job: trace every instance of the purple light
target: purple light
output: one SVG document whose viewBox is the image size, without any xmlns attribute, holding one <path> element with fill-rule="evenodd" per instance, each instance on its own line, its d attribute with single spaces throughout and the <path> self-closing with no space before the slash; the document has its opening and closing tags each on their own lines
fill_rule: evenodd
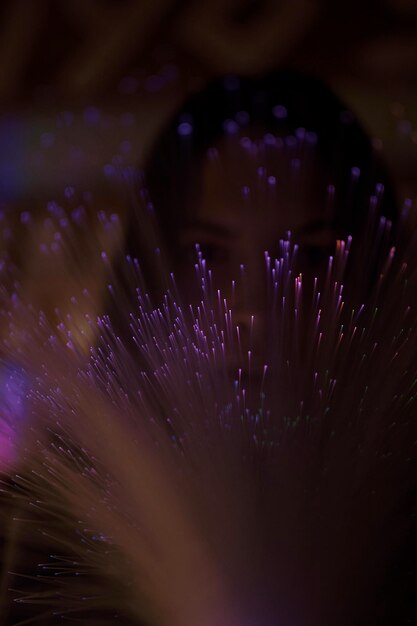
<svg viewBox="0 0 417 626">
<path fill-rule="evenodd" d="M 64 191 L 64 195 L 67 200 L 74 198 L 75 194 L 75 188 L 71 186 L 67 186 Z"/>
<path fill-rule="evenodd" d="M 0 468 L 6 469 L 17 460 L 18 454 L 18 446 L 22 433 L 22 426 L 26 417 L 26 378 L 23 372 L 10 363 L 3 363 L 0 367 Z"/>
<path fill-rule="evenodd" d="M 47 207 L 48 212 L 54 215 L 59 215 L 59 210 L 60 208 L 58 204 L 54 201 L 49 201 L 48 200 Z"/>
<path fill-rule="evenodd" d="M 306 134 L 306 141 L 310 144 L 315 145 L 317 142 L 318 138 L 316 133 L 312 131 L 308 131 Z"/>
<path fill-rule="evenodd" d="M 238 133 L 239 129 L 239 126 L 236 121 L 229 119 L 227 119 L 223 124 L 223 128 L 226 133 L 229 134 L 234 134 Z"/>
<path fill-rule="evenodd" d="M 20 222 L 23 224 L 29 224 L 31 220 L 31 216 L 30 212 L 26 211 L 25 211 L 20 214 Z"/>
<path fill-rule="evenodd" d="M 78 223 L 82 222 L 85 216 L 85 210 L 83 206 L 79 206 L 72 211 L 71 216 L 73 221 Z"/>
<path fill-rule="evenodd" d="M 287 109 L 283 106 L 281 105 L 277 105 L 273 107 L 272 112 L 274 116 L 275 117 L 280 120 L 285 119 L 286 119 L 288 114 Z"/>
<path fill-rule="evenodd" d="M 105 176 L 110 177 L 114 175 L 115 173 L 115 169 L 114 165 L 110 164 L 106 164 L 103 168 L 103 172 Z"/>
<path fill-rule="evenodd" d="M 250 149 L 252 146 L 252 142 L 250 138 L 248 137 L 242 137 L 239 142 L 241 147 L 245 149 Z"/>
<path fill-rule="evenodd" d="M 192 135 L 193 129 L 193 128 L 190 122 L 183 122 L 181 123 L 180 123 L 177 129 L 178 134 L 183 137 Z"/>
<path fill-rule="evenodd" d="M 40 144 L 41 148 L 48 148 L 52 147 L 55 141 L 55 137 L 54 133 L 50 132 L 46 132 L 41 135 L 40 140 Z"/>
<path fill-rule="evenodd" d="M 100 111 L 97 107 L 92 106 L 85 108 L 83 115 L 84 123 L 89 126 L 92 126 L 97 125 L 100 120 L 101 116 L 101 112 Z"/>
<path fill-rule="evenodd" d="M 301 127 L 296 129 L 295 134 L 298 140 L 302 141 L 303 140 L 306 138 L 306 129 Z"/>
<path fill-rule="evenodd" d="M 276 138 L 270 133 L 268 133 L 264 135 L 263 140 L 266 146 L 267 145 L 276 145 Z"/>
</svg>

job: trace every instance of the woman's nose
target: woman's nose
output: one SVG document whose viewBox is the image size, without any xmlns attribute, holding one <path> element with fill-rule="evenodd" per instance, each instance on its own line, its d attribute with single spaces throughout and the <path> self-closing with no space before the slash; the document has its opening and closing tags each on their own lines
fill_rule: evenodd
<svg viewBox="0 0 417 626">
<path fill-rule="evenodd" d="M 262 360 L 262 354 L 265 348 L 267 312 L 267 277 L 262 254 L 256 257 L 252 256 L 247 259 L 246 263 L 240 266 L 240 279 L 236 291 L 235 304 L 233 314 L 235 324 L 239 327 L 239 337 L 242 351 L 245 356 L 251 350 L 254 362 Z"/>
</svg>

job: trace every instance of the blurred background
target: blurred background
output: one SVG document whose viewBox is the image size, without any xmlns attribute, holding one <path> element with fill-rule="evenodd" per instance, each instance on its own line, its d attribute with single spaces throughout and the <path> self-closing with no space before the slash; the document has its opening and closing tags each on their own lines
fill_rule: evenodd
<svg viewBox="0 0 417 626">
<path fill-rule="evenodd" d="M 33 270 L 37 247 L 30 247 L 27 231 L 30 224 L 31 240 L 42 238 L 32 217 L 62 202 L 73 210 L 80 209 L 126 212 L 127 200 L 108 183 L 116 167 L 138 166 L 161 125 L 189 92 L 205 84 L 211 77 L 225 73 L 254 73 L 280 67 L 292 67 L 307 71 L 325 79 L 356 113 L 375 140 L 375 147 L 382 151 L 396 185 L 399 198 L 408 197 L 414 205 L 417 194 L 417 4 L 416 0 L 199 0 L 1 0 L 0 15 L 0 217 L 3 221 L 3 249 L 9 248 L 31 276 L 31 281 L 41 292 L 48 263 L 40 270 Z M 23 232 L 17 242 L 10 237 L 10 221 L 15 221 Z M 60 289 L 58 269 L 55 288 Z M 50 291 L 52 282 L 44 288 Z"/>
<path fill-rule="evenodd" d="M 113 174 L 121 168 L 138 168 L 162 124 L 189 93 L 205 85 L 211 78 L 226 73 L 250 74 L 286 67 L 304 70 L 324 79 L 353 110 L 374 139 L 376 149 L 382 152 L 396 187 L 399 201 L 408 198 L 410 207 L 417 204 L 417 0 L 0 0 L 0 277 L 0 288 L 11 278 L 1 273 L 10 260 L 23 272 L 22 290 L 29 300 L 40 307 L 54 320 L 55 307 L 71 312 L 74 329 L 82 327 L 87 305 L 89 313 L 102 311 L 105 274 L 98 251 L 104 247 L 115 253 L 123 240 L 123 220 L 132 200 L 113 181 Z M 65 248 L 55 251 L 56 225 L 68 219 L 76 224 L 83 213 L 92 228 L 74 227 L 77 239 L 67 258 Z M 121 217 L 121 229 L 113 228 L 109 240 L 100 240 L 97 215 L 118 213 Z M 86 286 L 91 298 L 69 301 L 69 296 L 77 295 Z M 0 585 L 0 608 L 9 583 L 5 579 Z M 69 256 L 77 256 L 76 272 L 68 270 Z"/>
</svg>

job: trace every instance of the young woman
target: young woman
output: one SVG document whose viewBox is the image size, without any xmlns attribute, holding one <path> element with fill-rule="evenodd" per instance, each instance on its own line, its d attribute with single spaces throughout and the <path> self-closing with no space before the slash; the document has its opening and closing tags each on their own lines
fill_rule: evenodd
<svg viewBox="0 0 417 626">
<path fill-rule="evenodd" d="M 357 299 L 365 297 L 374 268 L 364 266 L 370 263 L 362 242 L 370 221 L 377 225 L 379 216 L 384 216 L 395 226 L 397 219 L 394 192 L 388 176 L 371 140 L 355 117 L 327 86 L 318 79 L 291 71 L 281 71 L 255 78 L 219 78 L 202 91 L 191 96 L 160 133 L 148 157 L 144 170 L 146 218 L 133 216 L 129 225 L 126 246 L 127 254 L 140 259 L 146 278 L 152 283 L 155 277 L 155 248 L 162 249 L 167 269 L 174 272 L 179 291 L 185 303 L 199 302 L 201 289 L 195 278 L 196 244 L 213 273 L 215 285 L 233 308 L 234 321 L 239 324 L 243 351 L 252 350 L 253 372 L 262 367 L 269 336 L 270 301 L 265 273 L 265 252 L 273 258 L 279 256 L 280 242 L 289 236 L 299 247 L 294 264 L 294 276 L 302 272 L 305 298 L 309 298 L 314 277 L 326 273 L 329 256 L 334 253 L 337 239 L 353 236 L 353 253 L 357 249 L 355 287 Z M 155 238 L 149 237 L 145 224 L 150 215 L 157 234 Z M 235 284 L 240 277 L 242 289 L 235 291 Z"/>
</svg>

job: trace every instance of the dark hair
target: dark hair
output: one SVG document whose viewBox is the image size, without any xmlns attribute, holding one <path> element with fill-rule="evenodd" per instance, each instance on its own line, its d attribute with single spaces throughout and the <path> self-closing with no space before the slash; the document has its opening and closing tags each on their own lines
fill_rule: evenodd
<svg viewBox="0 0 417 626">
<path fill-rule="evenodd" d="M 352 234 L 358 230 L 368 214 L 370 196 L 375 193 L 375 185 L 380 198 L 378 206 L 379 213 L 395 223 L 397 213 L 393 189 L 386 171 L 374 150 L 371 140 L 356 118 L 321 80 L 293 71 L 277 71 L 260 77 L 224 77 L 216 80 L 202 91 L 191 96 L 165 127 L 153 147 L 145 165 L 145 180 L 162 235 L 171 236 L 189 204 L 201 171 L 201 162 L 209 148 L 229 131 L 246 125 L 258 127 L 272 134 L 295 134 L 308 131 L 317 141 L 316 149 L 321 168 L 325 171 L 327 183 L 335 186 L 334 210 L 336 223 L 342 233 Z M 352 168 L 356 168 L 357 181 L 352 186 Z M 130 244 L 133 243 L 134 229 L 130 229 Z"/>
</svg>

